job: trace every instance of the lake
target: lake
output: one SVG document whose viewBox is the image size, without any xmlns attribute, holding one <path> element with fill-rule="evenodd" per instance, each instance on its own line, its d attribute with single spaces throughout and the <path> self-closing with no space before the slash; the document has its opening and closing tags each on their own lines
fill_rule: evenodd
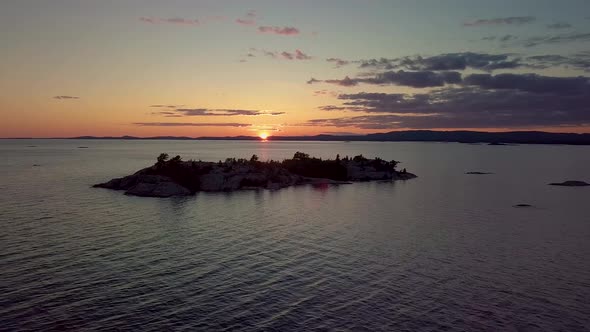
<svg viewBox="0 0 590 332">
<path fill-rule="evenodd" d="M 452 143 L 343 142 L 36 140 L 0 140 L 0 331 L 97 330 L 282 331 L 590 331 L 590 188 L 548 187 L 547 183 L 568 180 L 590 181 L 590 147 L 545 145 L 495 146 Z M 261 160 L 289 158 L 297 151 L 324 158 L 360 155 L 401 161 L 400 167 L 420 176 L 405 182 L 369 182 L 327 187 L 302 186 L 273 191 L 262 190 L 227 193 L 199 193 L 195 196 L 160 199 L 125 196 L 121 192 L 90 188 L 93 184 L 124 176 L 154 163 L 160 152 L 209 162 L 257 154 Z M 489 175 L 465 175 L 469 171 L 494 172 Z M 532 208 L 514 208 L 521 203 L 532 204 Z"/>
</svg>

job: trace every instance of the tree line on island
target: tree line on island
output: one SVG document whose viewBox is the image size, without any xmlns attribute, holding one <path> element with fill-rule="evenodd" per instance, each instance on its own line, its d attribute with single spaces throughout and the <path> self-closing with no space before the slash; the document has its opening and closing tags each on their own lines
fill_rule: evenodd
<svg viewBox="0 0 590 332">
<path fill-rule="evenodd" d="M 378 172 L 397 172 L 397 167 L 400 162 L 395 160 L 386 161 L 378 157 L 371 159 L 366 158 L 361 154 L 350 158 L 346 156 L 342 159 L 338 153 L 335 159 L 324 159 L 310 156 L 309 154 L 297 151 L 292 158 L 281 161 L 270 160 L 265 162 L 259 160 L 259 158 L 256 154 L 252 155 L 250 159 L 240 158 L 227 158 L 224 162 L 218 161 L 217 166 L 222 167 L 229 172 L 233 166 L 240 165 L 248 165 L 253 166 L 259 169 L 284 168 L 294 174 L 312 178 L 322 178 L 340 181 L 350 180 L 348 177 L 348 170 L 347 165 L 354 164 L 364 167 L 371 167 Z M 178 155 L 170 159 L 168 153 L 162 153 L 157 158 L 156 167 L 170 176 L 177 174 L 182 174 L 187 165 L 182 163 L 182 158 Z M 188 162 L 192 168 L 199 169 L 199 173 L 211 171 L 213 165 L 206 165 L 203 169 L 203 162 L 190 159 Z M 405 169 L 399 173 L 406 173 Z"/>
<path fill-rule="evenodd" d="M 278 189 L 290 186 L 304 184 L 342 184 L 354 181 L 391 180 L 405 180 L 417 177 L 404 169 L 398 172 L 397 167 L 399 162 L 394 160 L 388 161 L 379 158 L 369 159 L 361 155 L 341 158 L 338 154 L 334 159 L 322 159 L 297 151 L 291 159 L 262 161 L 256 154 L 249 159 L 241 158 L 228 158 L 224 161 L 210 162 L 193 160 L 183 161 L 179 155 L 172 158 L 164 152 L 158 156 L 155 164 L 126 177 L 114 179 L 108 182 L 95 185 L 97 187 L 126 191 L 129 195 L 163 197 L 192 194 L 199 191 L 231 191 L 245 189 Z"/>
</svg>

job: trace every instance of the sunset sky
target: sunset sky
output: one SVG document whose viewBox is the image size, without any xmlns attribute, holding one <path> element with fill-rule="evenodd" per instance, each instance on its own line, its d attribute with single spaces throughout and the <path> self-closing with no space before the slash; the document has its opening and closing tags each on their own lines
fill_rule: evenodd
<svg viewBox="0 0 590 332">
<path fill-rule="evenodd" d="M 0 137 L 66 137 L 86 135 L 105 136 L 218 136 L 257 135 L 264 131 L 272 135 L 298 135 L 384 132 L 409 129 L 543 130 L 590 133 L 590 1 L 586 0 L 407 0 L 289 0 L 244 1 L 205 0 L 10 0 L 0 2 Z"/>
</svg>

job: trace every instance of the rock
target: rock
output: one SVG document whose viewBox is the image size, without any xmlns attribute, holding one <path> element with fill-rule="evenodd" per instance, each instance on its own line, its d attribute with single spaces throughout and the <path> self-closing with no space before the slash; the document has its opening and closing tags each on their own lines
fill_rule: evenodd
<svg viewBox="0 0 590 332">
<path fill-rule="evenodd" d="M 528 204 L 519 204 L 512 206 L 515 207 L 520 208 L 525 207 L 532 207 L 532 205 Z"/>
<path fill-rule="evenodd" d="M 200 178 L 200 189 L 203 191 L 222 191 L 223 189 L 224 182 L 225 178 L 223 174 L 215 173 L 210 173 L 208 174 L 202 175 Z"/>
<path fill-rule="evenodd" d="M 495 173 L 487 172 L 471 171 L 472 172 L 467 172 L 464 174 L 475 175 L 486 175 L 493 174 Z"/>
<path fill-rule="evenodd" d="M 180 196 L 184 196 L 191 195 L 190 190 L 180 185 L 170 181 L 165 181 L 163 182 L 152 183 L 142 182 L 138 183 L 137 185 L 130 189 L 125 192 L 126 195 L 130 195 L 148 197 L 163 197 Z"/>
<path fill-rule="evenodd" d="M 80 146 L 77 148 L 82 149 L 86 149 L 89 147 L 85 146 Z"/>
<path fill-rule="evenodd" d="M 575 181 L 569 180 L 571 181 L 566 181 L 559 183 L 551 183 L 548 185 L 557 186 L 566 186 L 573 187 L 586 186 L 590 186 L 590 183 L 587 183 L 583 181 Z"/>
<path fill-rule="evenodd" d="M 126 194 L 138 196 L 164 197 L 190 195 L 198 191 L 210 192 L 261 189 L 275 190 L 299 184 L 318 184 L 322 185 L 347 184 L 351 181 L 396 180 L 405 180 L 415 178 L 414 174 L 405 171 L 399 172 L 395 171 L 396 161 L 387 162 L 379 158 L 371 160 L 358 155 L 352 159 L 340 160 L 324 160 L 316 158 L 311 158 L 304 154 L 297 152 L 293 159 L 280 162 L 268 162 L 250 161 L 243 159 L 228 158 L 225 163 L 220 162 L 184 161 L 178 156 L 168 161 L 159 158 L 154 165 L 140 170 L 133 174 L 122 178 L 116 178 L 104 183 L 94 185 L 94 187 L 118 190 L 124 190 Z"/>
<path fill-rule="evenodd" d="M 408 180 L 413 179 L 418 177 L 415 174 L 407 172 L 405 173 L 400 172 L 396 174 L 396 176 L 392 179 L 397 180 Z"/>
<path fill-rule="evenodd" d="M 225 191 L 231 191 L 236 190 L 240 188 L 245 175 L 240 174 L 237 174 L 225 179 L 222 189 Z"/>
</svg>

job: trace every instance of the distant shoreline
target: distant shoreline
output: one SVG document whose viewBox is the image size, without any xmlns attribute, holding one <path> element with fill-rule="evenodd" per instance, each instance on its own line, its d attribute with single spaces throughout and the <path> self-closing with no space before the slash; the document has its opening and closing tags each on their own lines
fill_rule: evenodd
<svg viewBox="0 0 590 332">
<path fill-rule="evenodd" d="M 359 142 L 438 142 L 475 143 L 490 143 L 494 145 L 513 144 L 550 144 L 573 145 L 590 145 L 590 133 L 556 133 L 536 131 L 486 132 L 470 131 L 438 131 L 417 130 L 413 131 L 399 131 L 361 135 L 327 135 L 323 134 L 311 136 L 270 136 L 266 141 L 322 141 L 327 142 L 331 141 L 340 142 L 352 141 Z M 162 136 L 146 137 L 125 136 L 112 137 L 81 136 L 75 137 L 33 138 L 0 138 L 1 139 L 71 139 L 94 140 L 203 140 L 226 141 L 260 141 L 260 137 L 252 136 L 210 137 Z"/>
</svg>

